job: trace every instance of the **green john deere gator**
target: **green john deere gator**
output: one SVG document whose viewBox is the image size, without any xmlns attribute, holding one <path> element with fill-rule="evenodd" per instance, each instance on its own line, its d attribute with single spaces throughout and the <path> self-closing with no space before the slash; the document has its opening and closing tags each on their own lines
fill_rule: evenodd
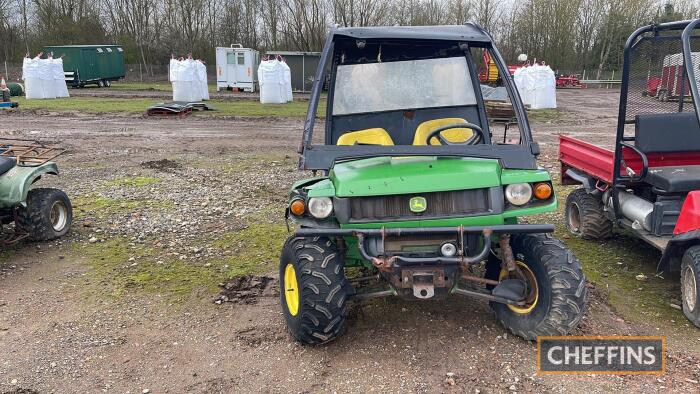
<svg viewBox="0 0 700 394">
<path fill-rule="evenodd" d="M 331 31 L 325 44 L 311 96 L 300 149 L 300 168 L 321 175 L 295 183 L 292 188 L 286 216 L 294 225 L 294 234 L 285 242 L 280 260 L 281 304 L 289 332 L 304 344 L 323 344 L 336 338 L 345 327 L 347 301 L 388 296 L 416 299 L 434 299 L 454 294 L 487 299 L 501 324 L 518 336 L 532 341 L 539 335 L 563 335 L 575 328 L 583 316 L 588 294 L 579 260 L 559 241 L 551 236 L 553 224 L 523 224 L 519 218 L 556 210 L 557 204 L 549 173 L 536 165 L 539 148 L 533 139 L 522 102 L 511 78 L 502 78 L 499 87 L 513 106 L 517 127 L 501 130 L 487 115 L 483 92 L 493 88 L 480 86 L 478 66 L 486 51 L 495 61 L 502 76 L 509 73 L 489 34 L 477 25 L 458 26 L 337 28 Z M 324 137 L 312 139 L 316 114 L 326 70 L 330 73 Z"/>
</svg>

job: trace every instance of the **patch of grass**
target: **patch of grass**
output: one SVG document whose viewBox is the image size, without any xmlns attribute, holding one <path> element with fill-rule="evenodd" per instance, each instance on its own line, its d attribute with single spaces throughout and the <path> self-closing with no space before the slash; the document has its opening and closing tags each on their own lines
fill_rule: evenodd
<svg viewBox="0 0 700 394">
<path fill-rule="evenodd" d="M 111 297 L 118 297 L 137 292 L 165 294 L 170 300 L 181 300 L 189 296 L 197 289 L 205 289 L 210 292 L 214 292 L 218 283 L 216 272 L 210 268 L 193 264 L 191 261 L 159 256 L 159 251 L 141 246 L 137 247 L 129 247 L 127 240 L 117 238 L 101 243 L 82 245 L 74 244 L 73 249 L 77 255 L 87 260 L 91 270 L 87 276 L 89 283 L 95 292 L 106 294 Z"/>
<path fill-rule="evenodd" d="M 84 259 L 90 268 L 87 278 L 90 291 L 115 298 L 127 295 L 150 294 L 160 294 L 170 301 L 183 301 L 198 291 L 216 293 L 218 283 L 228 278 L 244 275 L 267 272 L 274 269 L 282 246 L 288 235 L 284 225 L 269 223 L 255 223 L 242 230 L 228 233 L 211 244 L 212 247 L 232 251 L 230 257 L 213 259 L 205 264 L 188 259 L 182 259 L 164 254 L 161 250 L 141 245 L 130 246 L 128 241 L 122 238 L 111 239 L 104 242 L 91 244 L 73 244 L 72 249 L 76 256 Z"/>
<path fill-rule="evenodd" d="M 545 123 L 546 122 L 553 122 L 558 120 L 565 114 L 561 111 L 556 109 L 542 109 L 532 110 L 532 109 L 527 111 L 529 121 Z"/>
<path fill-rule="evenodd" d="M 77 97 L 46 100 L 28 100 L 21 97 L 16 99 L 20 104 L 20 108 L 61 112 L 73 111 L 96 114 L 107 113 L 138 114 L 144 114 L 148 107 L 164 101 L 150 98 L 120 98 L 98 97 Z M 217 110 L 215 111 L 195 111 L 192 116 L 203 117 L 230 116 L 255 117 L 305 117 L 308 105 L 307 101 L 295 101 L 285 104 L 262 104 L 255 100 L 212 100 L 206 102 Z M 325 112 L 325 99 L 320 102 L 318 112 L 322 117 Z"/>
<path fill-rule="evenodd" d="M 242 230 L 228 233 L 213 242 L 212 246 L 220 249 L 233 250 L 233 255 L 225 260 L 224 264 L 229 266 L 225 271 L 227 277 L 232 277 L 273 270 L 277 265 L 277 259 L 288 234 L 285 224 L 273 223 L 255 223 Z"/>
<path fill-rule="evenodd" d="M 126 186 L 137 187 L 141 187 L 150 185 L 161 182 L 161 179 L 153 177 L 134 176 L 136 177 L 126 177 L 120 178 L 110 181 L 104 182 L 105 186 L 112 187 L 121 187 Z"/>
<path fill-rule="evenodd" d="M 107 90 L 137 91 L 157 91 L 172 92 L 172 83 L 165 81 L 167 82 L 113 82 L 110 88 L 104 89 Z M 209 85 L 209 91 L 212 92 L 216 90 L 216 85 Z"/>
<path fill-rule="evenodd" d="M 98 217 L 103 217 L 122 212 L 131 212 L 144 209 L 156 209 L 169 210 L 174 208 L 173 202 L 162 200 L 138 200 L 116 199 L 106 197 L 94 194 L 88 194 L 86 195 L 80 195 L 72 198 L 72 202 L 76 218 L 79 218 L 86 213 L 90 213 Z"/>
</svg>

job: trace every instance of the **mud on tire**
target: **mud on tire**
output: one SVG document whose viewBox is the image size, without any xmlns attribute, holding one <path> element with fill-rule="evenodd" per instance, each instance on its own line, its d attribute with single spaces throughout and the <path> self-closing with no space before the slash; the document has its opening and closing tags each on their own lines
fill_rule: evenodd
<svg viewBox="0 0 700 394">
<path fill-rule="evenodd" d="M 569 333 L 578 325 L 584 314 L 588 297 L 588 291 L 580 263 L 562 243 L 549 235 L 537 234 L 522 234 L 513 236 L 511 242 L 516 262 L 522 262 L 531 270 L 537 280 L 537 298 L 533 308 L 526 313 L 518 313 L 508 305 L 494 302 L 490 304 L 495 312 L 497 320 L 514 334 L 528 340 L 534 340 L 539 336 L 564 335 Z"/>
<path fill-rule="evenodd" d="M 22 231 L 26 231 L 29 235 L 30 240 L 38 241 L 51 240 L 65 235 L 68 231 L 72 223 L 72 207 L 69 197 L 62 191 L 57 189 L 47 188 L 37 188 L 29 191 L 26 202 L 27 208 L 19 207 L 17 211 L 17 218 L 16 223 Z"/>
<path fill-rule="evenodd" d="M 566 201 L 565 223 L 568 229 L 571 233 L 584 239 L 604 239 L 612 236 L 613 222 L 608 219 L 605 215 L 602 201 L 597 197 L 589 193 L 584 188 L 579 188 L 570 193 Z"/>
<path fill-rule="evenodd" d="M 288 331 L 297 340 L 305 344 L 314 345 L 322 344 L 332 341 L 343 331 L 346 320 L 346 303 L 350 286 L 345 276 L 343 259 L 332 242 L 327 238 L 315 237 L 317 238 L 291 238 L 285 243 L 280 260 L 280 300 Z M 288 271 L 288 265 L 292 266 L 298 290 L 298 307 L 296 311 L 293 305 L 289 306 L 285 293 L 291 291 L 290 284 L 293 280 Z"/>
<path fill-rule="evenodd" d="M 682 306 L 683 312 L 687 319 L 693 323 L 696 327 L 700 327 L 700 271 L 700 245 L 688 248 L 682 257 L 681 266 L 681 290 Z"/>
</svg>

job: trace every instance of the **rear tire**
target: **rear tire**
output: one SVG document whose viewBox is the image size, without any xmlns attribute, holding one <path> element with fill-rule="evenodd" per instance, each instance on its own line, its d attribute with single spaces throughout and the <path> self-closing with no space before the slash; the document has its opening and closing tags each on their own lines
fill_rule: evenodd
<svg viewBox="0 0 700 394">
<path fill-rule="evenodd" d="M 26 202 L 27 206 L 18 208 L 16 223 L 20 229 L 28 233 L 30 240 L 41 241 L 56 239 L 66 234 L 69 230 L 72 223 L 73 216 L 71 203 L 67 195 L 61 190 L 49 188 L 37 188 L 29 191 Z"/>
<path fill-rule="evenodd" d="M 280 261 L 280 300 L 288 331 L 299 342 L 309 345 L 318 345 L 330 342 L 337 338 L 344 329 L 346 320 L 346 303 L 350 286 L 345 276 L 343 260 L 336 247 L 328 238 L 289 238 L 284 245 Z"/>
<path fill-rule="evenodd" d="M 613 222 L 608 219 L 605 215 L 602 201 L 582 188 L 579 188 L 570 193 L 566 200 L 565 221 L 566 227 L 572 234 L 585 239 L 605 239 L 612 236 Z"/>
<path fill-rule="evenodd" d="M 700 245 L 688 248 L 682 257 L 681 268 L 681 298 L 683 301 L 682 306 L 683 312 L 687 319 L 692 322 L 695 326 L 700 328 L 700 298 L 699 300 L 700 290 L 697 284 L 700 284 Z"/>
<path fill-rule="evenodd" d="M 104 88 L 105 86 L 105 82 L 103 80 L 99 80 L 97 83 L 98 87 L 100 88 Z"/>
<path fill-rule="evenodd" d="M 539 336 L 566 335 L 576 328 L 584 314 L 588 297 L 588 291 L 580 263 L 571 252 L 558 240 L 548 235 L 538 234 L 522 234 L 513 236 L 511 242 L 516 262 L 522 267 L 526 278 L 536 280 L 535 284 L 530 284 L 530 288 L 536 291 L 528 297 L 528 304 L 521 306 L 514 306 L 492 302 L 490 304 L 496 315 L 497 320 L 506 328 L 516 335 L 527 340 L 535 340 Z"/>
</svg>

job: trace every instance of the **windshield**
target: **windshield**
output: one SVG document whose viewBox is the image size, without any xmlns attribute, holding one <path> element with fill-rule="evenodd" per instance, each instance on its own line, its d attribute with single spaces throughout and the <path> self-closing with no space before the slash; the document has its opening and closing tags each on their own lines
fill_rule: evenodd
<svg viewBox="0 0 700 394">
<path fill-rule="evenodd" d="M 340 115 L 410 109 L 476 105 L 476 99 L 465 56 L 433 59 L 346 65 L 338 65 L 333 101 L 333 115 Z"/>
</svg>

